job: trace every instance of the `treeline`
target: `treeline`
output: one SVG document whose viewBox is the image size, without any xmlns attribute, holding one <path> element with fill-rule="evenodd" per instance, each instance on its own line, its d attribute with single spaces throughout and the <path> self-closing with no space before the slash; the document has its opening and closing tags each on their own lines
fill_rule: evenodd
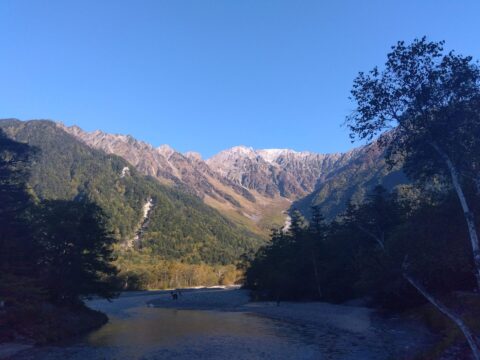
<svg viewBox="0 0 480 360">
<path fill-rule="evenodd" d="M 96 295 L 107 298 L 115 297 L 118 286 L 116 268 L 112 265 L 114 237 L 107 229 L 107 220 L 102 210 L 95 204 L 85 200 L 72 201 L 58 200 L 37 201 L 27 184 L 29 176 L 29 164 L 38 156 L 38 151 L 25 144 L 10 140 L 0 129 L 0 340 L 11 340 L 20 335 L 29 337 L 41 342 L 62 337 L 69 333 L 76 333 L 100 324 L 106 321 L 106 317 L 83 306 L 83 298 Z M 69 325 L 64 320 L 68 315 L 73 322 Z M 73 318 L 78 320 L 75 324 Z"/>
<path fill-rule="evenodd" d="M 134 237 L 142 218 L 142 207 L 148 199 L 152 197 L 154 205 L 149 216 L 148 226 L 143 233 L 138 247 L 150 251 L 157 258 L 195 263 L 202 262 L 210 264 L 233 264 L 243 252 L 258 247 L 264 240 L 246 228 L 233 223 L 214 209 L 204 204 L 201 199 L 171 187 L 164 186 L 154 179 L 141 175 L 124 159 L 91 148 L 58 127 L 52 121 L 34 121 L 2 120 L 0 126 L 10 138 L 37 148 L 39 152 L 31 166 L 28 185 L 35 198 L 39 200 L 60 200 L 73 201 L 84 200 L 97 204 L 105 213 L 108 228 L 119 242 L 126 242 Z M 122 176 L 122 170 L 125 166 L 130 168 L 128 175 Z"/>
<path fill-rule="evenodd" d="M 150 251 L 146 250 L 142 251 L 129 251 L 124 253 L 115 263 L 120 272 L 118 274 L 120 287 L 124 290 L 144 290 L 181 288 L 200 286 L 232 285 L 238 282 L 241 277 L 241 273 L 235 265 L 211 265 L 203 263 L 192 264 L 174 260 L 165 260 L 160 257 L 152 255 Z"/>
<path fill-rule="evenodd" d="M 356 298 L 368 298 L 371 303 L 391 308 L 402 309 L 425 301 L 403 277 L 405 265 L 407 261 L 409 274 L 419 279 L 431 291 L 437 294 L 444 294 L 460 290 L 472 290 L 475 286 L 474 270 L 467 230 L 458 202 L 453 193 L 449 192 L 442 195 L 431 193 L 419 194 L 408 186 L 390 194 L 383 187 L 376 187 L 363 204 L 349 206 L 347 210 L 331 223 L 325 223 L 318 207 L 312 208 L 312 220 L 308 223 L 297 210 L 293 212 L 291 228 L 286 232 L 279 230 L 273 232 L 270 244 L 262 248 L 250 262 L 246 275 L 246 285 L 253 290 L 256 296 L 274 299 L 313 300 L 340 302 Z"/>
<path fill-rule="evenodd" d="M 444 42 L 429 42 L 425 37 L 408 44 L 402 41 L 393 46 L 384 65 L 367 72 L 360 72 L 354 81 L 351 93 L 357 107 L 345 120 L 353 138 L 370 141 L 374 139 L 385 152 L 389 166 L 401 166 L 413 185 L 411 194 L 387 194 L 384 189 L 377 188 L 368 201 L 358 206 L 350 206 L 338 220 L 326 225 L 321 220 L 318 210 L 309 227 L 304 227 L 299 216 L 295 214 L 292 228 L 289 234 L 274 233 L 272 244 L 262 249 L 254 259 L 247 273 L 248 284 L 253 288 L 281 298 L 296 297 L 314 297 L 340 301 L 359 296 L 368 296 L 381 303 L 396 307 L 405 307 L 421 297 L 449 319 L 464 335 L 475 359 L 480 359 L 480 349 L 470 323 L 454 309 L 459 304 L 446 306 L 442 295 L 458 290 L 480 290 L 480 208 L 480 65 L 470 57 L 444 51 Z"/>
</svg>

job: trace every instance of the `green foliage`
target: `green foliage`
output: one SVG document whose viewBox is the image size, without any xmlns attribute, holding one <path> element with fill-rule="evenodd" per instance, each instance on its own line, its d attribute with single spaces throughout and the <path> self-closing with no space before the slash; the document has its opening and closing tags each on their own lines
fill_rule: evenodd
<svg viewBox="0 0 480 360">
<path fill-rule="evenodd" d="M 140 226 L 143 213 L 142 207 L 148 199 L 152 197 L 154 205 L 149 217 L 148 223 L 137 246 L 144 249 L 150 249 L 158 258 L 184 260 L 192 263 L 231 264 L 244 252 L 258 247 L 262 242 L 260 238 L 245 228 L 236 225 L 196 197 L 162 185 L 154 179 L 137 174 L 133 167 L 121 158 L 92 149 L 68 134 L 49 121 L 36 121 L 22 122 L 14 120 L 0 121 L 0 126 L 10 137 L 37 147 L 40 151 L 33 166 L 29 183 L 37 197 L 42 200 L 84 200 L 97 204 L 107 216 L 107 227 L 120 242 L 132 239 Z M 120 176 L 124 167 L 130 167 L 130 175 Z"/>
<path fill-rule="evenodd" d="M 148 250 L 143 250 L 139 251 L 130 251 L 125 254 L 115 263 L 120 270 L 119 279 L 122 289 L 131 290 L 166 289 L 200 286 L 229 285 L 236 283 L 240 275 L 234 265 L 210 265 L 203 263 L 191 264 L 173 260 L 165 260 L 153 254 Z"/>
<path fill-rule="evenodd" d="M 422 306 L 414 309 L 410 312 L 414 317 L 422 319 L 433 332 L 442 335 L 433 346 L 427 349 L 417 357 L 420 359 L 437 359 L 453 348 L 459 349 L 454 356 L 457 359 L 467 359 L 471 357 L 467 346 L 459 348 L 459 344 L 465 343 L 464 335 L 460 330 L 448 317 L 438 311 L 435 307 L 430 304 L 426 304 Z M 448 308 L 452 309 L 459 314 L 463 314 L 463 318 L 466 324 L 476 333 L 480 332 L 480 298 L 474 293 L 457 292 L 442 297 L 442 301 Z"/>
<path fill-rule="evenodd" d="M 115 280 L 116 268 L 112 265 L 114 238 L 106 229 L 106 221 L 105 216 L 99 207 L 93 203 L 56 200 L 43 201 L 35 210 L 32 217 L 34 222 L 33 227 L 35 231 L 33 235 L 41 250 L 38 261 L 41 284 L 47 288 L 50 300 L 56 303 L 65 303 L 70 304 L 79 301 L 81 297 L 88 297 L 96 295 L 109 299 L 115 296 L 117 285 Z"/>
<path fill-rule="evenodd" d="M 0 298 L 11 306 L 34 304 L 45 301 L 68 304 L 78 304 L 84 296 L 98 295 L 109 298 L 114 295 L 114 284 L 111 280 L 115 274 L 115 269 L 111 264 L 114 238 L 107 231 L 103 214 L 97 206 L 86 201 L 44 201 L 35 203 L 27 191 L 28 167 L 29 156 L 32 152 L 29 146 L 6 138 L 0 129 L 0 171 L 1 175 L 0 188 L 0 211 L 1 216 L 0 237 Z"/>
<path fill-rule="evenodd" d="M 273 298 L 278 297 L 288 299 L 319 299 L 338 302 L 358 297 L 371 298 L 375 303 L 389 307 L 401 308 L 417 304 L 421 299 L 402 277 L 402 265 L 407 255 L 410 265 L 409 271 L 424 283 L 431 291 L 444 294 L 457 290 L 471 290 L 474 285 L 473 267 L 467 233 L 462 215 L 454 195 L 449 193 L 434 197 L 430 196 L 417 197 L 408 192 L 389 193 L 383 188 L 377 187 L 361 205 L 350 205 L 339 219 L 329 224 L 324 223 L 318 208 L 312 210 L 314 216 L 308 227 L 296 226 L 288 233 L 277 231 L 273 233 L 271 243 L 261 248 L 251 261 L 246 273 L 246 283 L 257 295 Z"/>
<path fill-rule="evenodd" d="M 37 343 L 59 340 L 68 336 L 74 336 L 103 324 L 108 320 L 105 315 L 87 308 L 82 303 L 82 297 L 96 295 L 109 298 L 113 296 L 116 282 L 112 281 L 116 271 L 111 262 L 113 238 L 107 233 L 103 215 L 96 205 L 82 201 L 60 201 L 56 200 L 37 202 L 33 200 L 27 185 L 31 155 L 35 152 L 30 146 L 7 138 L 0 128 L 0 299 L 2 303 L 0 314 L 0 341 L 17 341 L 18 334 L 33 340 Z"/>
<path fill-rule="evenodd" d="M 243 252 L 258 247 L 260 239 L 245 229 L 239 227 L 210 207 L 206 206 L 199 198 L 169 189 L 165 189 L 164 193 L 154 196 L 155 202 L 147 229 L 139 247 L 151 249 L 154 254 L 165 259 L 182 260 L 194 264 L 205 262 L 211 264 L 233 264 Z"/>
<path fill-rule="evenodd" d="M 36 259 L 39 255 L 39 246 L 32 241 L 31 234 L 32 228 L 29 222 L 28 213 L 33 204 L 27 191 L 26 182 L 28 175 L 28 161 L 34 151 L 28 146 L 14 141 L 6 137 L 0 128 L 0 298 L 6 301 L 12 302 L 19 298 L 29 302 L 42 297 L 42 293 L 36 280 L 32 279 L 31 274 L 35 274 L 37 269 Z"/>
<path fill-rule="evenodd" d="M 480 287 L 480 261 L 478 233 L 478 210 L 476 205 L 480 191 L 480 86 L 480 65 L 469 56 L 456 55 L 453 51 L 446 53 L 443 48 L 444 42 L 429 42 L 425 37 L 406 44 L 400 40 L 388 55 L 384 69 L 380 70 L 376 67 L 367 74 L 361 72 L 354 81 L 352 95 L 357 104 L 356 110 L 346 119 L 353 137 L 370 140 L 379 135 L 377 142 L 381 148 L 385 149 L 387 162 L 391 165 L 402 163 L 405 173 L 425 189 L 437 189 L 439 194 L 445 194 L 452 187 L 461 206 L 456 208 L 446 199 L 441 204 L 423 203 L 403 224 L 389 240 L 396 244 L 397 251 L 405 256 L 403 269 L 415 273 L 417 279 L 423 279 L 430 289 L 440 288 L 444 291 L 455 286 L 468 286 L 473 262 L 477 280 L 477 288 Z M 466 222 L 471 245 L 470 262 L 464 244 L 465 229 L 458 226 L 463 211 L 464 227 Z M 383 261 L 391 260 L 396 264 L 395 254 L 385 247 Z M 412 242 L 412 238 L 420 238 L 420 242 Z M 452 246 L 454 236 L 456 240 L 456 247 Z M 450 210 L 447 214 L 443 209 Z M 455 234 L 450 233 L 455 228 Z M 472 191 L 476 187 L 476 194 Z"/>
<path fill-rule="evenodd" d="M 323 241 L 326 229 L 320 214 L 316 213 L 316 222 L 307 227 L 305 220 L 298 211 L 293 211 L 292 216 L 292 221 L 289 231 L 285 233 L 280 230 L 272 231 L 271 242 L 259 250 L 253 259 L 249 259 L 250 263 L 247 267 L 245 283 L 247 287 L 256 290 L 259 297 L 292 299 L 321 298 L 323 291 L 320 278 L 326 273 L 321 268 L 322 264 L 319 256 L 323 251 Z"/>
<path fill-rule="evenodd" d="M 357 108 L 347 120 L 352 136 L 369 140 L 388 131 L 386 135 L 379 138 L 379 144 L 387 151 L 386 155 L 390 164 L 402 162 L 406 173 L 413 179 L 431 182 L 432 178 L 450 178 L 446 157 L 455 165 L 457 171 L 471 181 L 479 178 L 480 147 L 480 66 L 470 57 L 444 51 L 443 42 L 428 42 L 425 37 L 408 44 L 399 41 L 387 57 L 387 61 L 382 72 L 376 67 L 368 73 L 360 73 L 354 81 L 352 95 L 357 104 Z"/>
<path fill-rule="evenodd" d="M 377 186 L 382 186 L 391 191 L 401 184 L 407 184 L 411 182 L 403 172 L 400 164 L 392 168 L 385 162 L 385 156 L 384 151 L 375 144 L 371 144 L 370 146 L 359 149 L 358 159 L 347 166 L 342 167 L 338 169 L 320 183 L 312 193 L 301 199 L 297 200 L 294 204 L 306 217 L 311 218 L 311 207 L 321 207 L 323 214 L 328 221 L 335 219 L 338 215 L 344 212 L 348 203 L 359 204 L 363 202 L 371 191 Z"/>
</svg>

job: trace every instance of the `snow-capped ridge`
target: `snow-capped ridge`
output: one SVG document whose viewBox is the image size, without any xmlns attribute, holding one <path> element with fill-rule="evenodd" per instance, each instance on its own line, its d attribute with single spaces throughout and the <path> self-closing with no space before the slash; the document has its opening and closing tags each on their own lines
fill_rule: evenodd
<svg viewBox="0 0 480 360">
<path fill-rule="evenodd" d="M 157 151 L 168 158 L 170 156 L 174 153 L 176 152 L 172 147 L 166 144 L 164 144 L 156 148 Z"/>
<path fill-rule="evenodd" d="M 249 147 L 242 145 L 238 145 L 240 146 L 235 146 L 229 149 L 223 151 L 220 153 L 232 154 L 244 156 L 248 156 L 248 157 L 257 155 L 256 152 L 253 147 Z"/>
<path fill-rule="evenodd" d="M 196 161 L 202 160 L 202 155 L 200 153 L 192 151 L 188 151 L 183 154 L 184 156 L 192 160 L 198 160 Z"/>
<path fill-rule="evenodd" d="M 289 154 L 296 154 L 294 155 L 303 154 L 311 154 L 307 152 L 300 152 L 290 149 L 278 149 L 274 148 L 272 149 L 265 149 L 257 150 L 257 153 L 266 161 L 270 163 L 272 163 L 281 156 L 283 156 Z"/>
</svg>

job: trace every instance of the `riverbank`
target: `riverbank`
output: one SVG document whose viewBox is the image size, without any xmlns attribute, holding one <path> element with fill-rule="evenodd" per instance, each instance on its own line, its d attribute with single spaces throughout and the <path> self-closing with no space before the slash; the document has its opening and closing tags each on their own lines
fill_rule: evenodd
<svg viewBox="0 0 480 360">
<path fill-rule="evenodd" d="M 453 321 L 441 313 L 429 303 L 409 311 L 411 315 L 418 318 L 429 327 L 434 334 L 439 334 L 438 338 L 434 345 L 424 353 L 422 359 L 458 360 L 456 359 L 473 360 L 472 352 L 467 343 L 464 335 Z M 464 292 L 455 292 L 442 297 L 441 300 L 446 306 L 463 319 L 463 320 L 475 334 L 480 334 L 480 297 L 478 293 Z"/>
<path fill-rule="evenodd" d="M 444 316 L 429 304 L 412 309 L 402 315 L 381 315 L 373 309 L 361 306 L 339 305 L 317 302 L 282 302 L 278 305 L 274 302 L 251 302 L 246 290 L 228 288 L 186 290 L 182 291 L 177 300 L 173 300 L 170 293 L 159 293 L 155 299 L 148 301 L 147 305 L 163 308 L 191 310 L 245 312 L 292 324 L 314 329 L 330 328 L 333 334 L 348 332 L 347 338 L 356 339 L 346 346 L 357 346 L 359 340 L 374 348 L 378 345 L 376 341 L 390 342 L 394 336 L 395 349 L 403 348 L 405 352 L 401 358 L 454 360 L 459 359 L 471 359 L 471 353 L 463 335 L 452 321 Z M 471 328 L 480 333 L 480 299 L 477 294 L 465 293 L 456 293 L 443 300 L 458 313 L 462 315 Z"/>
<path fill-rule="evenodd" d="M 169 290 L 125 292 L 111 302 L 103 299 L 96 299 L 86 303 L 90 308 L 108 315 L 110 322 L 87 334 L 65 341 L 27 348 L 13 344 L 17 353 L 6 358 L 18 360 L 64 360 L 105 359 L 128 360 L 135 358 L 153 360 L 174 358 L 178 360 L 203 359 L 228 359 L 233 360 L 272 359 L 339 359 L 343 360 L 426 359 L 444 360 L 469 359 L 468 349 L 454 341 L 446 344 L 446 340 L 452 339 L 453 333 L 430 332 L 425 325 L 425 316 L 432 316 L 431 321 L 439 321 L 438 313 L 426 306 L 403 316 L 386 315 L 365 307 L 354 305 L 338 305 L 316 302 L 295 303 L 282 301 L 279 306 L 274 302 L 249 302 L 248 291 L 235 288 L 200 288 L 183 290 L 179 293 L 177 301 L 173 299 Z M 436 330 L 453 327 L 447 320 L 444 325 L 437 326 Z"/>
<path fill-rule="evenodd" d="M 160 294 L 154 299 L 147 302 L 148 306 L 184 310 L 225 311 L 230 312 L 244 312 L 295 325 L 319 334 L 318 343 L 328 347 L 333 346 L 337 348 L 339 354 L 352 352 L 362 358 L 376 358 L 381 354 L 389 353 L 393 356 L 397 355 L 404 359 L 413 358 L 432 343 L 433 336 L 426 327 L 418 321 L 397 317 L 386 317 L 369 308 L 356 306 L 339 305 L 317 302 L 282 302 L 278 304 L 274 302 L 250 302 L 248 291 L 240 289 L 206 289 L 194 291 L 183 290 L 175 301 L 169 293 Z"/>
<path fill-rule="evenodd" d="M 99 311 L 93 310 L 84 305 L 80 305 L 65 307 L 56 306 L 49 303 L 39 303 L 19 306 L 8 308 L 0 314 L 0 359 L 7 358 L 19 352 L 34 346 L 49 344 L 76 337 L 82 335 L 99 328 L 108 322 L 108 317 L 103 313 Z"/>
<path fill-rule="evenodd" d="M 162 359 L 190 360 L 195 359 L 222 360 L 240 360 L 269 359 L 274 360 L 307 359 L 373 360 L 396 359 L 412 359 L 417 349 L 425 347 L 431 336 L 415 324 L 401 319 L 386 318 L 367 308 L 319 303 L 279 303 L 262 302 L 249 303 L 248 291 L 236 289 L 203 289 L 183 290 L 177 300 L 173 300 L 169 291 L 137 292 L 124 293 L 111 302 L 98 298 L 87 303 L 89 307 L 107 314 L 110 320 L 107 324 L 89 334 L 68 341 L 23 350 L 10 358 L 17 360 L 55 360 L 114 359 L 118 360 L 145 359 L 153 360 Z"/>
</svg>

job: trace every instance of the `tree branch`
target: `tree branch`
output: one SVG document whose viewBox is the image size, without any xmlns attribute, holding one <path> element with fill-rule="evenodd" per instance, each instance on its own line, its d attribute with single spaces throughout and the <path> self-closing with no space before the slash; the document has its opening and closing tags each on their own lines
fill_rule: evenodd
<svg viewBox="0 0 480 360">
<path fill-rule="evenodd" d="M 378 236 L 374 233 L 363 227 L 363 226 L 359 224 L 355 225 L 363 232 L 374 239 L 379 245 L 384 253 L 385 251 L 385 247 L 383 239 L 384 238 L 383 233 L 381 237 Z"/>
<path fill-rule="evenodd" d="M 430 144 L 432 147 L 439 155 L 446 164 L 451 176 L 452 183 L 464 213 L 464 217 L 467 223 L 473 255 L 475 270 L 475 274 L 477 282 L 477 290 L 480 290 L 480 248 L 479 241 L 473 214 L 470 210 L 459 179 L 459 174 L 455 166 L 447 154 L 435 142 L 431 141 Z"/>
<path fill-rule="evenodd" d="M 479 173 L 474 180 L 474 181 L 476 185 L 476 191 L 478 196 L 480 196 L 480 173 Z"/>
<path fill-rule="evenodd" d="M 428 293 L 424 286 L 417 280 L 405 271 L 403 273 L 403 277 L 420 293 L 438 310 L 443 314 L 447 316 L 451 321 L 455 323 L 462 332 L 465 337 L 474 356 L 474 360 L 480 360 L 480 349 L 477 344 L 474 335 L 469 328 L 461 318 L 449 309 L 441 302 L 432 295 Z"/>
</svg>

